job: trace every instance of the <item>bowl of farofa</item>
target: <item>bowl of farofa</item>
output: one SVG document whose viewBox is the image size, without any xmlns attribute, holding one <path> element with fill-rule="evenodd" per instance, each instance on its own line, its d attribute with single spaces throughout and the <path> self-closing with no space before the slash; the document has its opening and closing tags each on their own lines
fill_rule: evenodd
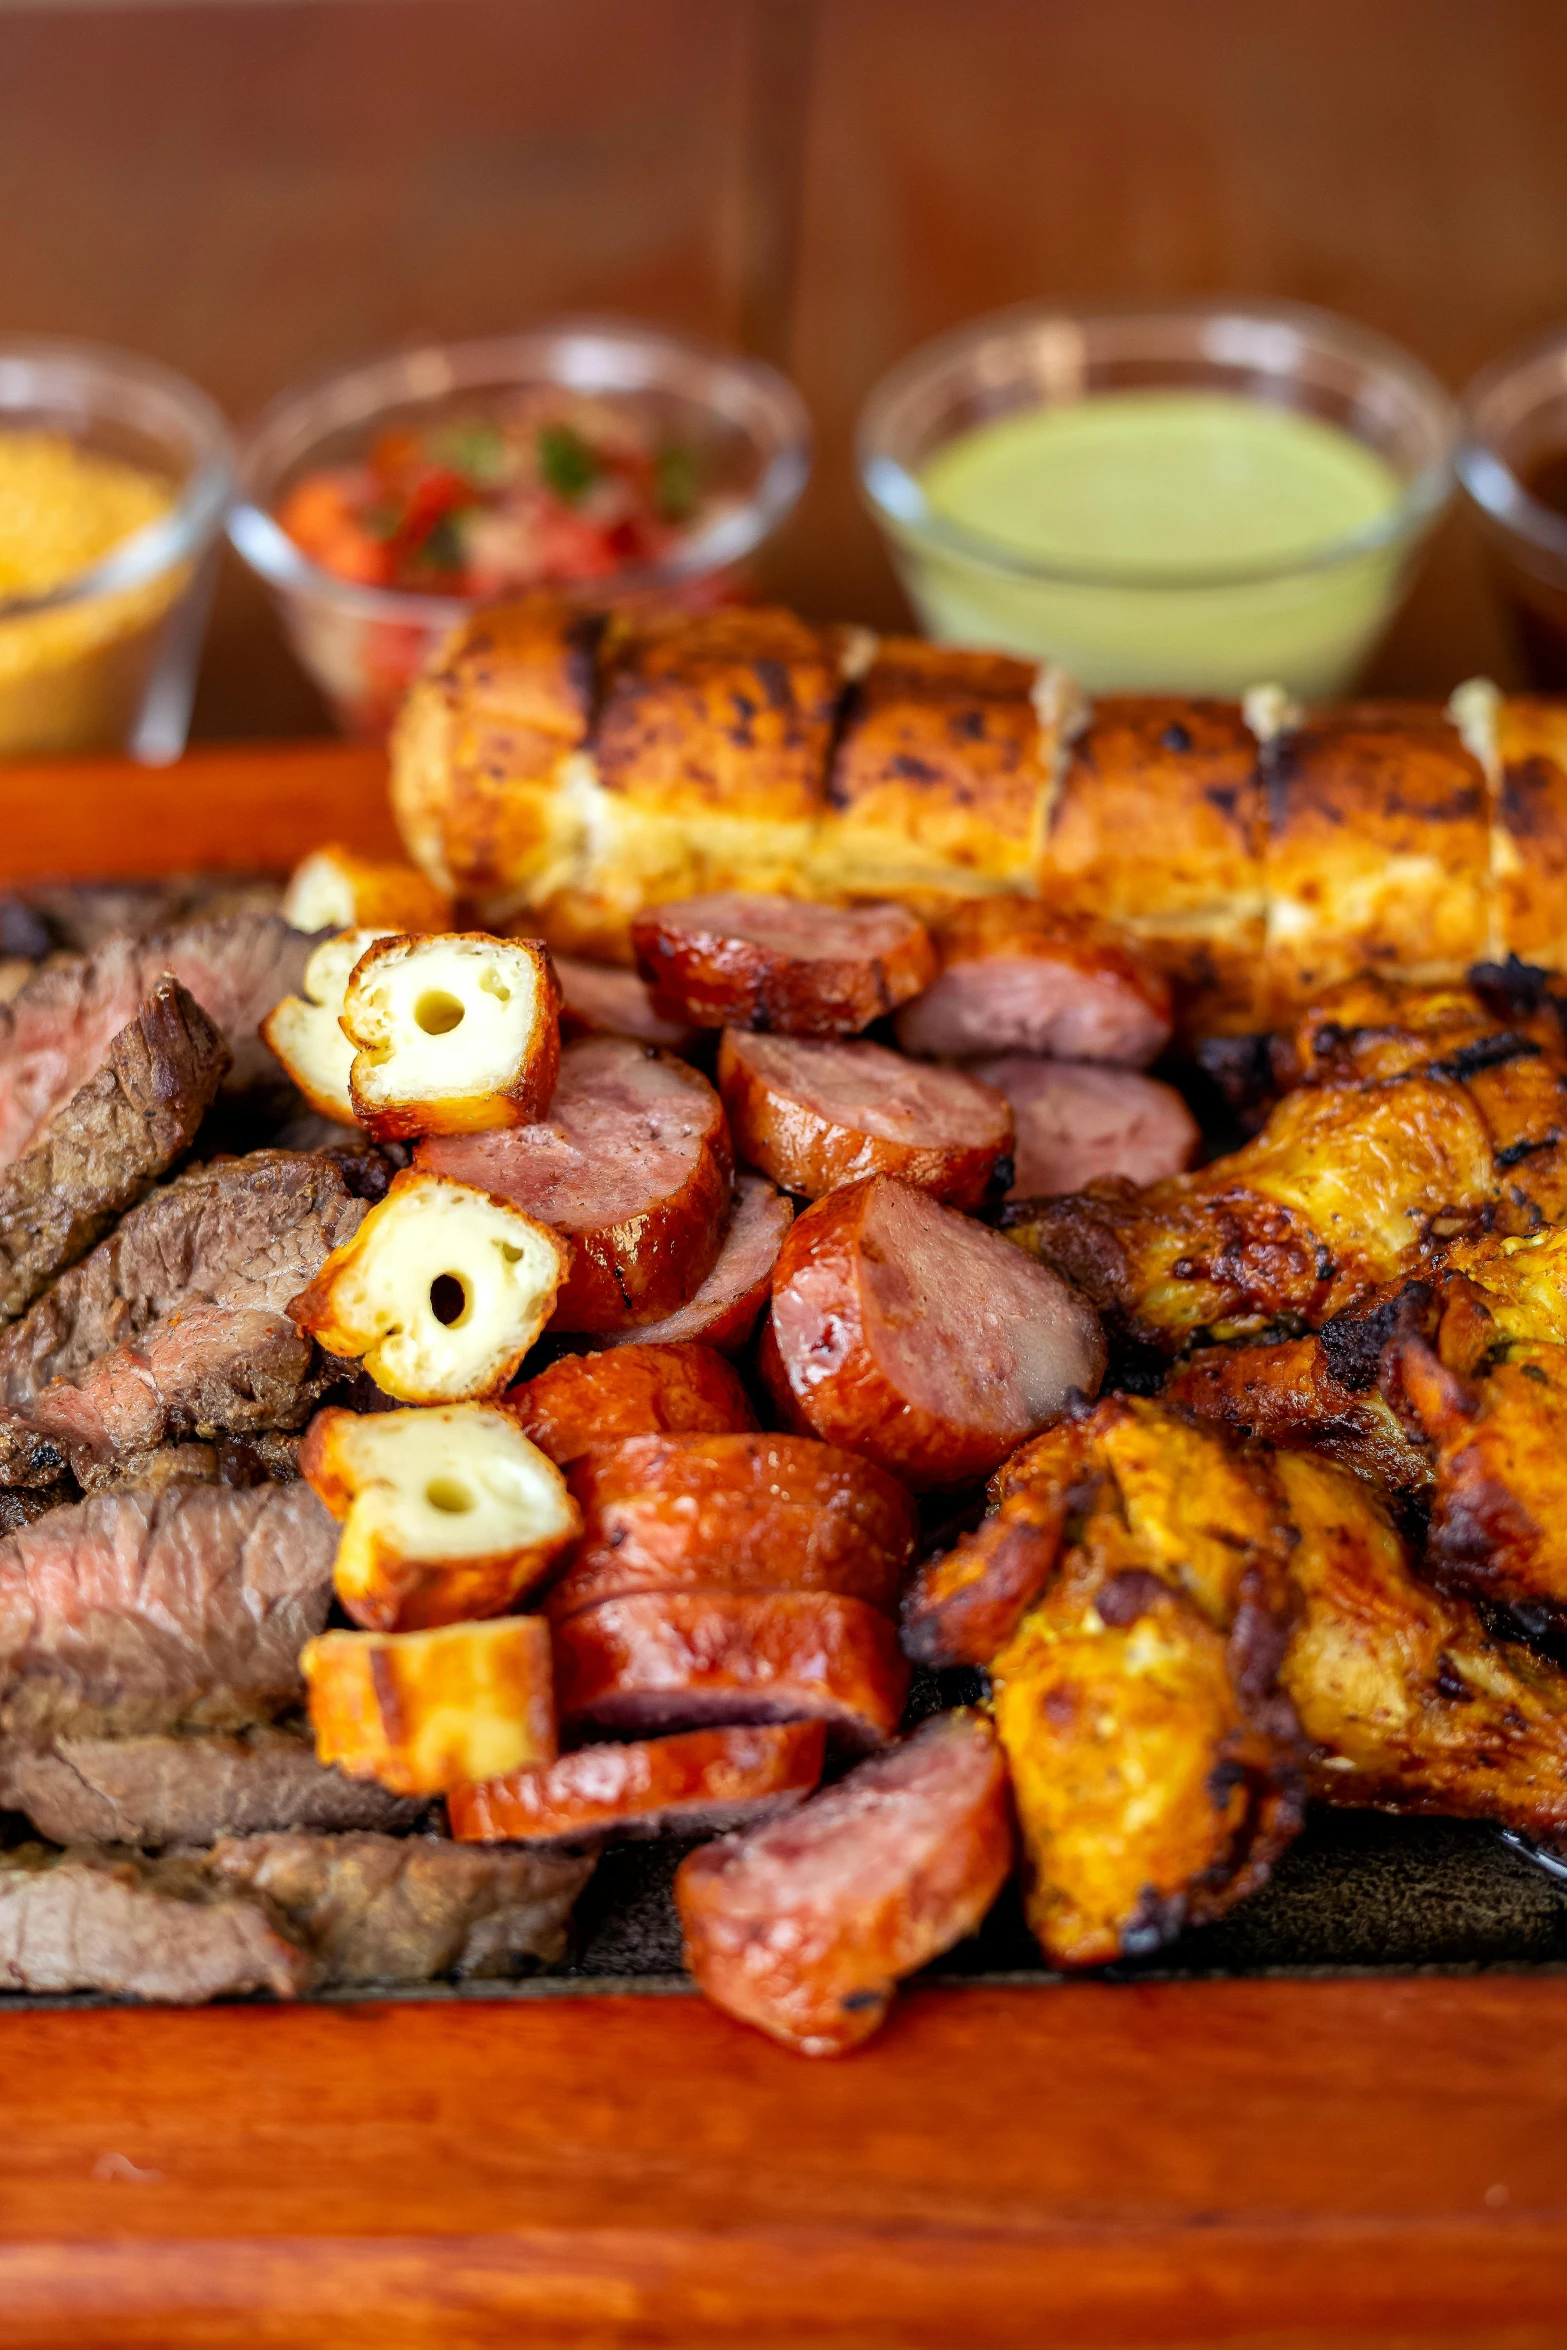
<svg viewBox="0 0 1567 2350">
<path fill-rule="evenodd" d="M 123 748 L 146 760 L 172 759 L 183 747 L 211 584 L 213 551 L 232 489 L 231 447 L 222 414 L 199 388 L 149 361 L 110 349 L 68 342 L 8 337 L 0 341 L 0 758 Z"/>
</svg>

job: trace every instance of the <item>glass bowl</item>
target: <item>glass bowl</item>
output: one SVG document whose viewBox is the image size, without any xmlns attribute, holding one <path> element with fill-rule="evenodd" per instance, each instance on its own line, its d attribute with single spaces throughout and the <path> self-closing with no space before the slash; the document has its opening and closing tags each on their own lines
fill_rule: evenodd
<svg viewBox="0 0 1567 2350">
<path fill-rule="evenodd" d="M 1478 520 L 1534 686 L 1557 691 L 1567 688 L 1567 515 L 1530 493 L 1546 460 L 1558 459 L 1556 487 L 1567 481 L 1567 328 L 1558 328 L 1501 357 L 1481 371 L 1466 388 L 1461 401 L 1462 433 L 1457 466 L 1464 492 Z"/>
<path fill-rule="evenodd" d="M 1234 693 L 1272 680 L 1305 697 L 1333 696 L 1349 682 L 1394 611 L 1418 546 L 1449 496 L 1455 421 L 1452 403 L 1427 370 L 1385 339 L 1331 314 L 1295 305 L 1203 301 L 1146 307 L 1029 305 L 985 317 L 914 352 L 877 385 L 861 413 L 856 452 L 863 492 L 918 616 L 933 637 L 1055 659 L 1090 689 Z M 1282 562 L 1155 570 L 1039 561 L 932 510 L 919 474 L 937 450 L 974 426 L 1025 410 L 1076 403 L 1097 392 L 1164 389 L 1225 393 L 1308 413 L 1376 450 L 1401 484 L 1395 504 L 1363 526 Z"/>
<path fill-rule="evenodd" d="M 235 548 L 272 588 L 287 636 L 345 731 L 373 739 L 384 734 L 408 685 L 432 651 L 477 605 L 473 598 L 351 583 L 314 565 L 279 526 L 273 511 L 297 478 L 318 466 L 354 462 L 387 425 L 426 423 L 541 385 L 613 397 L 700 450 L 706 480 L 719 493 L 712 518 L 686 534 L 665 562 L 590 583 L 579 592 L 594 601 L 644 599 L 700 608 L 743 592 L 745 564 L 795 505 L 810 473 L 810 426 L 800 395 L 774 370 L 669 333 L 615 320 L 559 321 L 509 336 L 423 347 L 361 365 L 279 397 L 242 437 L 239 499 L 228 525 Z"/>
<path fill-rule="evenodd" d="M 184 746 L 211 590 L 214 552 L 234 482 L 229 435 L 218 408 L 197 386 L 138 356 L 85 343 L 9 337 L 0 339 L 0 450 L 8 436 L 37 434 L 153 478 L 169 499 L 165 507 L 89 565 L 35 591 L 0 593 L 0 758 L 123 749 L 152 764 L 174 759 Z M 51 520 L 47 491 L 12 475 L 14 542 L 47 547 Z M 80 487 L 79 496 L 111 494 Z"/>
</svg>

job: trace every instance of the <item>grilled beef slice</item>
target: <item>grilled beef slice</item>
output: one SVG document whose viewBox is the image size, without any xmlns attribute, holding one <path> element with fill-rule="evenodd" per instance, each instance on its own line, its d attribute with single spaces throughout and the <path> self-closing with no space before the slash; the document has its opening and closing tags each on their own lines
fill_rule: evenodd
<svg viewBox="0 0 1567 2350">
<path fill-rule="evenodd" d="M 51 1750 L 0 1749 L 0 1806 L 25 1813 L 39 1833 L 59 1844 L 110 1843 L 144 1846 L 211 1843 L 219 1837 L 275 1830 L 407 1829 L 429 1808 L 423 1799 L 397 1798 L 372 1782 L 355 1780 L 317 1762 L 309 1736 L 293 1728 L 261 1726 L 235 1738 L 216 1734 L 61 1740 Z"/>
<path fill-rule="evenodd" d="M 242 1729 L 295 1709 L 304 1699 L 298 1652 L 326 1621 L 337 1530 L 308 1485 L 240 1488 L 183 1485 L 114 1492 L 57 1510 L 0 1541 L 0 1739 L 41 1748 L 65 1738 L 113 1736 L 191 1728 Z"/>
<path fill-rule="evenodd" d="M 284 1311 L 333 1249 L 352 1236 L 366 1212 L 337 1159 L 272 1151 L 193 1169 L 146 1198 L 84 1262 L 68 1271 L 0 1340 L 0 1484 L 48 1483 L 69 1463 L 86 1470 L 95 1459 L 153 1448 L 181 1438 L 300 1426 L 338 1368 L 320 1356 Z"/>
<path fill-rule="evenodd" d="M 444 1840 L 347 1834 L 266 1836 L 225 1840 L 208 1852 L 171 1853 L 154 1860 L 122 1849 L 77 1848 L 59 1854 L 34 1845 L 0 1856 L 0 1986 L 42 1992 L 95 1990 L 187 2004 L 262 1988 L 284 1996 L 337 1984 L 418 1982 L 448 1971 L 493 1978 L 561 1957 L 572 1904 L 593 1869 L 592 1858 L 457 1846 Z"/>
<path fill-rule="evenodd" d="M 273 915 L 249 915 L 176 927 L 145 939 L 112 935 L 93 954 L 64 960 L 40 970 L 0 1011 L 0 1165 L 29 1150 L 41 1127 L 98 1069 L 114 1036 L 130 1022 L 158 979 L 167 972 L 183 983 L 224 1034 L 234 1058 L 227 1088 L 240 1092 L 277 1074 L 258 1033 L 260 1022 L 283 996 L 297 991 L 313 940 Z"/>
<path fill-rule="evenodd" d="M 25 1311 L 54 1275 L 83 1256 L 116 1217 L 135 1203 L 189 1148 L 232 1058 L 223 1037 L 196 1000 L 177 980 L 160 978 L 134 1016 L 111 1040 L 101 1065 L 42 1128 L 25 1154 L 0 1171 L 0 1319 L 11 1320 Z"/>
</svg>

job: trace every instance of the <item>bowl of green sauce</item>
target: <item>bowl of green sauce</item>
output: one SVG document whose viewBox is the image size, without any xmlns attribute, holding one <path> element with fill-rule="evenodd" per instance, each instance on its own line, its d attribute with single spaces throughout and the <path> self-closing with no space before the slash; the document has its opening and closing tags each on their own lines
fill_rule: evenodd
<svg viewBox="0 0 1567 2350">
<path fill-rule="evenodd" d="M 862 488 L 923 627 L 937 640 L 986 645 L 1058 661 L 1091 690 L 1235 694 L 1267 681 L 1308 699 L 1341 693 L 1361 666 L 1398 605 L 1417 549 L 1451 493 L 1455 410 L 1435 378 L 1393 343 L 1348 321 L 1303 306 L 1193 302 L 1142 308 L 1025 306 L 979 320 L 914 352 L 878 384 L 861 415 L 857 453 Z"/>
</svg>

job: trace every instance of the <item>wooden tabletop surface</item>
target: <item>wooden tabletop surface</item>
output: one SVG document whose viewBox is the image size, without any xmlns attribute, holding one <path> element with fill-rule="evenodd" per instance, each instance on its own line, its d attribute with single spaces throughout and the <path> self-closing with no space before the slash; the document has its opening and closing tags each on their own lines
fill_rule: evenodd
<svg viewBox="0 0 1567 2350">
<path fill-rule="evenodd" d="M 689 1996 L 535 1997 L 202 2010 L 0 2010 L 0 2349 L 426 2350 L 426 2346 L 823 2345 L 825 2350 L 1069 2350 L 1069 2346 L 1225 2345 L 1227 2350 L 1558 2350 L 1567 2336 L 1567 1978 L 1489 1976 L 916 1990 L 864 2052 L 831 2064 L 794 2059 Z M 105 762 L 0 773 L 0 880 L 283 865 L 325 837 L 390 848 L 377 754 L 313 745 L 200 754 L 164 772 Z"/>
</svg>

